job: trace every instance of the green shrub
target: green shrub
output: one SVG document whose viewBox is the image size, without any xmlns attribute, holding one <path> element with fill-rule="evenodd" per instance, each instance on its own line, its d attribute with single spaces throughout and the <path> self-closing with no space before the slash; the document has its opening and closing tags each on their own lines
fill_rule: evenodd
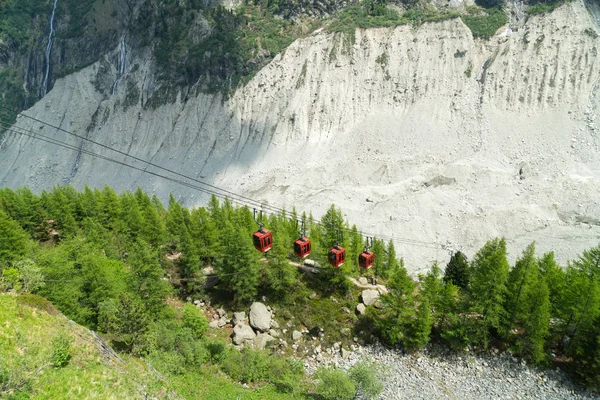
<svg viewBox="0 0 600 400">
<path fill-rule="evenodd" d="M 205 340 L 205 345 L 208 350 L 210 354 L 210 360 L 215 363 L 221 363 L 225 358 L 227 354 L 226 349 L 226 343 L 223 339 L 218 338 L 214 339 L 209 339 Z"/>
<path fill-rule="evenodd" d="M 245 348 L 240 351 L 231 348 L 226 354 L 221 364 L 224 372 L 233 379 L 243 383 L 265 381 L 269 381 L 273 383 L 283 392 L 292 392 L 296 391 L 302 378 L 304 371 L 302 363 L 286 359 L 269 354 L 265 351 Z"/>
<path fill-rule="evenodd" d="M 383 390 L 383 386 L 377 377 L 377 367 L 372 363 L 361 362 L 350 368 L 349 373 L 350 378 L 355 384 L 358 393 L 367 397 L 375 397 Z"/>
<path fill-rule="evenodd" d="M 43 297 L 38 295 L 27 293 L 23 293 L 18 296 L 16 300 L 18 305 L 26 306 L 34 308 L 46 312 L 51 315 L 57 315 L 60 313 L 56 308 L 50 301 Z"/>
<path fill-rule="evenodd" d="M 18 269 L 14 267 L 10 267 L 3 270 L 0 278 L 0 288 L 3 288 L 4 290 L 8 290 L 12 289 L 17 292 L 21 291 L 22 286 L 21 281 L 21 276 Z"/>
<path fill-rule="evenodd" d="M 326 400 L 350 400 L 354 398 L 356 394 L 356 386 L 345 371 L 329 367 L 323 367 L 318 370 L 316 376 L 318 382 L 315 391 L 321 397 Z"/>
<path fill-rule="evenodd" d="M 507 14 L 500 8 L 483 9 L 475 7 L 470 7 L 467 14 L 461 17 L 463 21 L 469 28 L 471 30 L 474 37 L 489 38 L 494 35 L 497 30 L 508 22 Z"/>
<path fill-rule="evenodd" d="M 54 368 L 61 368 L 67 366 L 71 358 L 71 354 L 70 353 L 72 340 L 67 333 L 63 331 L 54 338 L 52 342 L 52 353 L 51 362 Z"/>
<path fill-rule="evenodd" d="M 200 309 L 189 303 L 186 303 L 182 308 L 182 323 L 183 327 L 190 329 L 196 338 L 200 338 L 208 329 L 208 322 Z"/>
</svg>

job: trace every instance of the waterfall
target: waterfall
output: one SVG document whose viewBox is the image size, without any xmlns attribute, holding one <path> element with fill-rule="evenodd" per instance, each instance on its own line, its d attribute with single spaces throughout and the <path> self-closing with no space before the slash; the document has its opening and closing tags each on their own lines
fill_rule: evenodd
<svg viewBox="0 0 600 400">
<path fill-rule="evenodd" d="M 118 70 L 116 79 L 112 87 L 111 96 L 115 94 L 117 90 L 119 81 L 125 71 L 126 53 L 125 35 L 123 35 L 121 39 L 119 57 Z"/>
<path fill-rule="evenodd" d="M 56 8 L 58 0 L 54 0 L 52 13 L 50 20 L 50 29 L 48 38 L 48 42 L 45 53 L 46 61 L 46 69 L 43 82 L 43 90 L 42 97 L 46 96 L 47 90 L 48 80 L 51 60 L 50 59 L 51 51 L 53 42 L 54 30 L 54 21 Z"/>
</svg>

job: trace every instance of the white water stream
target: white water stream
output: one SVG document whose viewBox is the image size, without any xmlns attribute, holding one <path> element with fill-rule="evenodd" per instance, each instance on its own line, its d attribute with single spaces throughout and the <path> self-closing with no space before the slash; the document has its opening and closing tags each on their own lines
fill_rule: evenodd
<svg viewBox="0 0 600 400">
<path fill-rule="evenodd" d="M 119 70 L 116 79 L 112 87 L 111 91 L 111 95 L 115 94 L 118 88 L 118 84 L 120 79 L 123 75 L 125 71 L 126 54 L 126 50 L 125 35 L 123 35 L 121 39 L 120 47 L 119 62 L 119 66 L 118 64 Z"/>
<path fill-rule="evenodd" d="M 46 63 L 46 69 L 43 82 L 43 90 L 42 97 L 46 95 L 47 91 L 48 80 L 51 60 L 50 59 L 53 41 L 53 37 L 55 32 L 54 27 L 54 21 L 56 8 L 58 0 L 54 0 L 52 13 L 50 20 L 50 29 L 48 38 L 48 42 L 45 53 Z"/>
</svg>

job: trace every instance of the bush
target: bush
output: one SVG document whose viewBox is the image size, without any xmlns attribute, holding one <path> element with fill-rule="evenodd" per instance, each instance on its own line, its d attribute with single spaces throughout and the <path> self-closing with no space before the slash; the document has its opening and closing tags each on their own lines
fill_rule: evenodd
<svg viewBox="0 0 600 400">
<path fill-rule="evenodd" d="M 292 392 L 296 391 L 304 373 L 304 371 L 302 363 L 270 355 L 266 351 L 254 350 L 249 348 L 245 348 L 240 351 L 233 349 L 229 350 L 222 362 L 222 369 L 233 379 L 243 383 L 263 381 L 269 381 L 275 384 L 281 391 L 288 392 Z"/>
<path fill-rule="evenodd" d="M 16 301 L 18 305 L 31 307 L 46 312 L 51 315 L 58 315 L 59 312 L 56 308 L 50 301 L 43 297 L 38 295 L 27 293 L 22 293 L 17 297 Z"/>
<path fill-rule="evenodd" d="M 476 7 L 469 7 L 467 15 L 462 16 L 462 20 L 469 28 L 471 30 L 474 37 L 489 38 L 494 35 L 499 28 L 507 23 L 508 19 L 506 13 L 500 8 L 480 9 Z"/>
<path fill-rule="evenodd" d="M 189 303 L 186 303 L 182 308 L 182 326 L 191 330 L 193 334 L 196 338 L 200 338 L 208 329 L 208 322 L 200 309 Z"/>
<path fill-rule="evenodd" d="M 350 379 L 347 373 L 341 370 L 328 367 L 324 367 L 319 369 L 316 375 L 318 382 L 315 392 L 325 400 L 350 400 L 354 398 L 356 394 L 356 386 Z"/>
<path fill-rule="evenodd" d="M 350 378 L 355 384 L 358 393 L 367 397 L 375 397 L 383 390 L 383 386 L 377 377 L 377 367 L 372 363 L 367 363 L 361 362 L 353 366 L 349 371 Z"/>
<path fill-rule="evenodd" d="M 71 348 L 72 339 L 63 331 L 57 336 L 53 339 L 52 344 L 52 353 L 51 362 L 54 368 L 61 368 L 67 366 L 71 358 L 70 352 Z"/>
</svg>

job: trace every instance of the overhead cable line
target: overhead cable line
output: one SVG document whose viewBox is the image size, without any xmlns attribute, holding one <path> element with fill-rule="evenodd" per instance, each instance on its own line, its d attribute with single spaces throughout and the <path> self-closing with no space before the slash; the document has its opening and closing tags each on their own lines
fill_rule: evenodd
<svg viewBox="0 0 600 400">
<path fill-rule="evenodd" d="M 111 162 L 170 181 L 207 194 L 214 195 L 219 198 L 227 199 L 233 203 L 254 208 L 259 208 L 267 214 L 275 215 L 289 212 L 282 208 L 270 205 L 202 181 L 197 179 L 132 155 L 77 134 L 71 132 L 22 113 L 25 117 L 101 147 L 158 169 L 168 172 L 197 183 L 197 185 L 154 172 L 147 169 L 134 166 L 122 161 L 84 149 L 83 145 L 78 147 L 24 128 L 16 127 L 0 119 L 0 126 L 11 132 L 49 143 Z M 360 232 L 364 235 L 395 241 L 399 244 L 435 249 L 444 249 L 444 246 L 434 242 L 429 242 L 381 234 L 370 234 L 366 232 Z M 341 227 L 345 231 L 351 233 L 351 229 Z M 316 225 L 325 226 L 317 220 Z"/>
</svg>

